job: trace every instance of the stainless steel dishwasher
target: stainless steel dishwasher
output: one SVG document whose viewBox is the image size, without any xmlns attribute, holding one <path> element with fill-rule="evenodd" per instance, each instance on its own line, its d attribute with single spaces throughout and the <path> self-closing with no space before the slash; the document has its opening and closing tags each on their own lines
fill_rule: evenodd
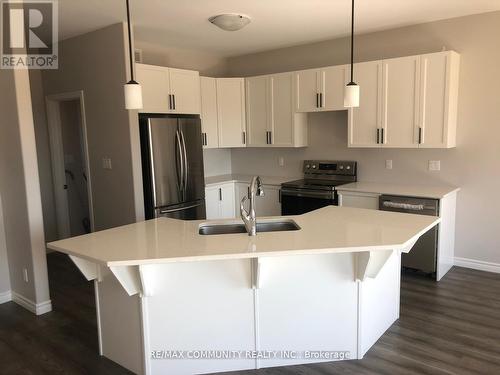
<svg viewBox="0 0 500 375">
<path fill-rule="evenodd" d="M 430 275 L 435 276 L 437 264 L 438 226 L 435 226 L 421 237 L 408 254 L 402 254 L 402 267 L 421 271 Z M 414 214 L 434 216 L 439 216 L 439 200 L 435 199 L 421 198 L 387 195 L 381 195 L 379 199 L 379 209 L 385 211 L 390 211 Z"/>
</svg>

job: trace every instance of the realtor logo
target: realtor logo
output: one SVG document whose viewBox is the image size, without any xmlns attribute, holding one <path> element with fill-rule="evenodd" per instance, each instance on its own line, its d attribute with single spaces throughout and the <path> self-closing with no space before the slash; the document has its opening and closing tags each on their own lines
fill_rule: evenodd
<svg viewBox="0 0 500 375">
<path fill-rule="evenodd" d="M 39 0 L 25 2 L 20 0 L 1 1 L 0 16 L 2 26 L 1 31 L 1 44 L 0 67 L 4 69 L 58 69 L 58 30 L 57 5 L 56 1 Z"/>
</svg>

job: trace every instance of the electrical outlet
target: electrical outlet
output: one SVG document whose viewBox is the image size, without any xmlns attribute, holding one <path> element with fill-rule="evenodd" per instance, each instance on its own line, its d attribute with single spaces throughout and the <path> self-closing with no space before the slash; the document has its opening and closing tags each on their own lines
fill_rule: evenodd
<svg viewBox="0 0 500 375">
<path fill-rule="evenodd" d="M 278 159 L 278 163 L 280 167 L 284 167 L 285 163 L 284 157 L 280 156 Z"/>
<path fill-rule="evenodd" d="M 112 162 L 110 158 L 102 158 L 102 168 L 107 170 L 111 170 L 112 168 Z"/>
<path fill-rule="evenodd" d="M 441 167 L 440 166 L 440 161 L 438 160 L 429 160 L 429 162 L 428 167 L 429 171 L 440 171 Z"/>
<path fill-rule="evenodd" d="M 393 167 L 393 161 L 391 160 L 386 160 L 385 163 L 385 168 L 389 170 L 391 170 Z"/>
<path fill-rule="evenodd" d="M 23 268 L 23 279 L 25 283 L 28 283 L 29 281 L 28 272 L 26 268 Z"/>
</svg>

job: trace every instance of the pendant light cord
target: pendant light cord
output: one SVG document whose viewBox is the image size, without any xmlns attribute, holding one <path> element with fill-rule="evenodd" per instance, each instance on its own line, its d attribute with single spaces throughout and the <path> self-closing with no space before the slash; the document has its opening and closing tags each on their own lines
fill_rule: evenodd
<svg viewBox="0 0 500 375">
<path fill-rule="evenodd" d="M 353 83 L 354 82 L 353 77 L 353 70 L 354 50 L 354 7 L 355 5 L 354 4 L 355 0 L 352 0 L 352 4 L 351 21 L 351 83 Z"/>
<path fill-rule="evenodd" d="M 130 15 L 129 0 L 126 0 L 127 17 L 128 31 L 129 52 L 130 63 L 131 77 L 131 81 L 135 83 L 134 76 L 134 66 L 132 48 L 131 26 Z"/>
</svg>

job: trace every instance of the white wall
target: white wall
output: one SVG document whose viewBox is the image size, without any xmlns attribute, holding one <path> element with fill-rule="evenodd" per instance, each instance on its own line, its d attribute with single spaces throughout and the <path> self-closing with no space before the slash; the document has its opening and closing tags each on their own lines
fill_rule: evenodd
<svg viewBox="0 0 500 375">
<path fill-rule="evenodd" d="M 9 262 L 10 280 L 15 299 L 26 302 L 26 307 L 36 311 L 37 304 L 44 304 L 44 312 L 49 311 L 50 306 L 41 201 L 32 107 L 31 102 L 29 76 L 27 70 L 0 70 L 0 111 L 1 115 L 0 136 L 0 193 L 2 197 L 5 239 Z M 23 269 L 27 269 L 28 281 L 23 280 Z"/>
<path fill-rule="evenodd" d="M 231 166 L 231 149 L 206 149 L 203 151 L 204 163 L 204 170 L 205 176 L 215 176 L 219 175 L 230 174 L 232 169 Z"/>
<path fill-rule="evenodd" d="M 128 79 L 128 63 L 126 37 L 126 25 L 120 23 L 89 33 L 65 40 L 59 44 L 59 69 L 43 71 L 43 85 L 46 95 L 83 90 L 87 126 L 94 213 L 96 231 L 133 222 L 143 217 L 143 199 L 140 161 L 138 123 L 137 113 L 125 110 L 124 103 L 123 85 Z M 101 161 L 104 157 L 112 159 L 112 170 L 103 170 Z"/>
<path fill-rule="evenodd" d="M 498 164 L 500 160 L 500 102 L 498 91 L 500 84 L 500 50 L 497 46 L 500 33 L 500 11 L 356 36 L 356 59 L 362 61 L 439 51 L 445 46 L 461 53 L 460 90 L 458 116 L 458 148 L 448 150 L 368 150 L 347 148 L 347 117 L 345 112 L 309 114 L 309 148 L 302 150 L 232 150 L 232 171 L 288 176 L 300 174 L 300 161 L 307 158 L 342 159 L 351 159 L 359 161 L 359 179 L 367 181 L 394 182 L 414 184 L 450 184 L 462 187 L 458 197 L 456 237 L 456 256 L 489 262 L 500 263 L 498 213 L 500 209 L 500 177 Z M 347 63 L 349 58 L 348 38 L 238 57 L 229 59 L 229 75 L 252 75 Z M 441 172 L 427 172 L 428 160 L 441 160 Z M 385 159 L 393 159 L 394 170 L 385 170 Z M 277 159 L 281 154 L 285 157 L 286 167 L 278 167 Z"/>
</svg>

